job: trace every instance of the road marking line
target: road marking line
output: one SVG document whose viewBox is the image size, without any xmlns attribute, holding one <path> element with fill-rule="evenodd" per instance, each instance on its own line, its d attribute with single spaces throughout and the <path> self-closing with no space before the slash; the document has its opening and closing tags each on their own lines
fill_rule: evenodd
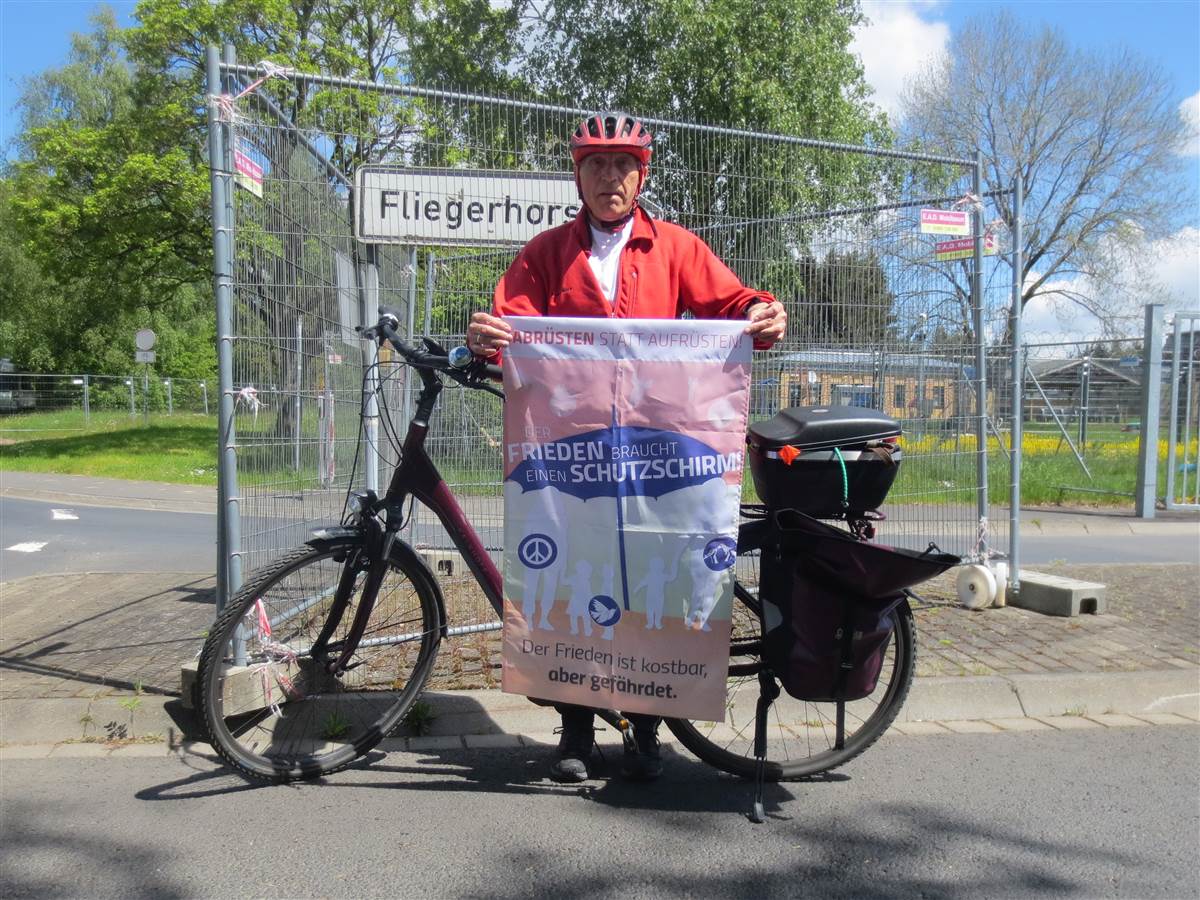
<svg viewBox="0 0 1200 900">
<path fill-rule="evenodd" d="M 40 551 L 46 546 L 48 542 L 25 542 L 10 546 L 6 549 L 18 552 L 31 553 Z"/>
<path fill-rule="evenodd" d="M 1174 695 L 1160 698 L 1154 701 L 1147 706 L 1147 711 L 1152 711 L 1159 707 L 1177 700 L 1184 700 L 1196 697 L 1200 697 L 1200 693 L 1184 693 L 1186 694 Z"/>
<path fill-rule="evenodd" d="M 52 516 L 53 520 L 78 520 L 79 517 L 71 509 L 52 509 Z"/>
</svg>

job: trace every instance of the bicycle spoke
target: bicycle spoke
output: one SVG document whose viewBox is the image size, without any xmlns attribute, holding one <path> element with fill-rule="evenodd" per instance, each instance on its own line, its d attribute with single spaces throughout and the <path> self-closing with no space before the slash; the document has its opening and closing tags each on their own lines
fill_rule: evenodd
<svg viewBox="0 0 1200 900">
<path fill-rule="evenodd" d="M 202 707 L 214 745 L 224 758 L 245 774 L 274 780 L 302 777 L 337 770 L 371 747 L 392 728 L 414 700 L 432 665 L 441 631 L 434 591 L 424 570 L 391 563 L 373 603 L 363 636 L 352 652 L 347 670 L 337 677 L 326 673 L 322 660 L 335 659 L 343 652 L 360 603 L 365 573 L 357 573 L 351 600 L 334 627 L 326 628 L 343 565 L 354 537 L 320 550 L 305 547 L 247 580 L 207 643 L 201 661 Z M 320 658 L 312 657 L 313 642 L 325 631 L 332 632 Z"/>
</svg>

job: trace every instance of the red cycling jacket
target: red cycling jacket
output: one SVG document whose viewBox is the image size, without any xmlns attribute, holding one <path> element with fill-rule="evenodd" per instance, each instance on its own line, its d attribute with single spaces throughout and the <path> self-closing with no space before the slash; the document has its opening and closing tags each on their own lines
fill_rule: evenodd
<svg viewBox="0 0 1200 900">
<path fill-rule="evenodd" d="M 494 294 L 493 314 L 497 316 L 519 315 L 636 318 L 677 318 L 686 310 L 698 318 L 741 318 L 752 301 L 773 301 L 773 295 L 746 287 L 700 238 L 678 225 L 654 220 L 637 207 L 630 239 L 622 250 L 614 302 L 607 301 L 587 261 L 591 245 L 591 234 L 584 211 L 573 221 L 542 232 L 528 242 L 499 281 Z"/>
</svg>

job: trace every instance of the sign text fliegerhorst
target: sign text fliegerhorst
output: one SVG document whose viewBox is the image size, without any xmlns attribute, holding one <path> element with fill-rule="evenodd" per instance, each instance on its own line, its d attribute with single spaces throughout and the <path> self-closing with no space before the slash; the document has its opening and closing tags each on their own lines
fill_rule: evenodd
<svg viewBox="0 0 1200 900">
<path fill-rule="evenodd" d="M 414 243 L 439 245 L 522 244 L 541 231 L 571 220 L 579 213 L 579 198 L 571 175 L 448 169 L 417 169 L 389 166 L 367 166 L 356 171 L 355 237 L 365 243 Z"/>
</svg>

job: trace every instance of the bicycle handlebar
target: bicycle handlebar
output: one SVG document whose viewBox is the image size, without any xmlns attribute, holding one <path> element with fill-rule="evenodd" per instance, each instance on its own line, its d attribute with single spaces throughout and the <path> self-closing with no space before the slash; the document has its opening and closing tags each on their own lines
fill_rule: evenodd
<svg viewBox="0 0 1200 900">
<path fill-rule="evenodd" d="M 463 386 L 486 391 L 502 398 L 503 392 L 490 384 L 487 380 L 501 380 L 501 368 L 473 355 L 465 357 L 454 352 L 456 347 L 449 353 L 428 337 L 423 338 L 424 349 L 405 341 L 396 331 L 399 324 L 397 317 L 389 312 L 384 312 L 375 326 L 360 330 L 363 337 L 381 344 L 386 341 L 402 356 L 406 363 L 414 368 L 432 370 L 446 375 Z"/>
</svg>

